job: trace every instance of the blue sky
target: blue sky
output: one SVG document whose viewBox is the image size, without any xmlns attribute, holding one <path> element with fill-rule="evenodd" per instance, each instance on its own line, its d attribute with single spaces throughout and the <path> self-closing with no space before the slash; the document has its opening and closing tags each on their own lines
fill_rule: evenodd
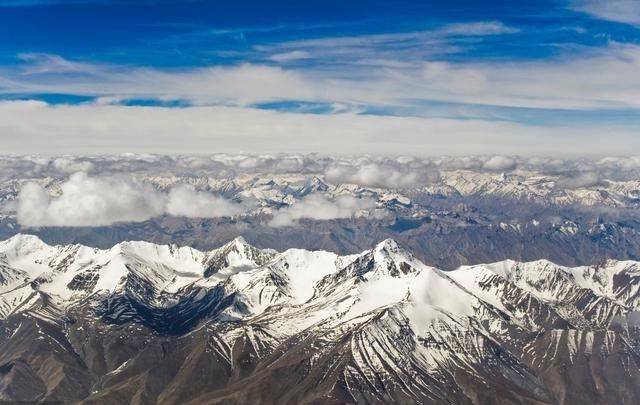
<svg viewBox="0 0 640 405">
<path fill-rule="evenodd" d="M 612 41 L 638 43 L 640 31 L 635 25 L 605 20 L 574 8 L 575 3 L 559 1 L 456 1 L 334 1 L 312 2 L 276 1 L 270 2 L 234 1 L 112 1 L 0 0 L 0 35 L 7 40 L 0 42 L 0 53 L 5 64 L 18 63 L 16 56 L 22 53 L 42 53 L 59 55 L 69 59 L 167 67 L 199 66 L 224 63 L 264 62 L 265 54 L 255 48 L 296 40 L 411 32 L 436 29 L 450 23 L 500 22 L 518 31 L 513 33 L 470 40 L 463 37 L 449 40 L 465 49 L 448 56 L 447 60 L 501 60 L 546 58 L 582 47 L 605 46 Z"/>
<path fill-rule="evenodd" d="M 640 2 L 635 0 L 473 1 L 338 1 L 309 2 L 279 1 L 218 1 L 0 0 L 0 101 L 0 117 L 6 116 L 5 136 L 43 144 L 84 130 L 80 140 L 70 136 L 78 151 L 102 152 L 99 136 L 112 136 L 94 129 L 110 118 L 119 123 L 124 115 L 138 127 L 134 107 L 143 107 L 141 115 L 156 113 L 179 121 L 178 114 L 211 113 L 223 121 L 245 111 L 247 117 L 256 116 L 268 133 L 305 128 L 306 137 L 322 136 L 347 115 L 354 120 L 354 140 L 379 142 L 366 136 L 371 117 L 405 133 L 408 145 L 392 148 L 394 153 L 411 152 L 411 143 L 419 143 L 418 152 L 456 152 L 456 145 L 463 141 L 481 145 L 490 139 L 502 153 L 517 153 L 543 138 L 550 148 L 538 152 L 553 153 L 579 139 L 577 153 L 624 153 L 640 133 Z M 210 147 L 224 137 L 229 150 L 252 150 L 258 137 L 262 146 L 269 138 L 235 122 L 216 127 L 194 128 L 191 135 L 200 141 L 209 132 Z M 153 150 L 151 134 L 146 141 L 127 143 L 134 134 L 109 122 L 107 126 L 124 138 L 122 149 Z M 320 145 L 295 138 L 291 150 L 315 151 Z M 447 148 L 436 142 L 450 131 L 452 142 Z M 16 120 L 27 115 L 35 122 L 31 129 Z M 17 152 L 27 151 L 26 142 L 10 143 Z M 366 152 L 379 152 L 389 149 L 381 144 Z M 614 138 L 613 144 L 598 139 L 598 135 Z M 41 129 L 48 128 L 51 134 L 44 137 Z M 84 122 L 95 113 L 95 122 Z M 145 127 L 137 133 L 153 133 Z"/>
</svg>

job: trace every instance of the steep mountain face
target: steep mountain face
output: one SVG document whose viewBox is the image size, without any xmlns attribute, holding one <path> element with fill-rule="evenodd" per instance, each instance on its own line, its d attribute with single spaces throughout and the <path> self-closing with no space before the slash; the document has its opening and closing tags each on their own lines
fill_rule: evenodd
<svg viewBox="0 0 640 405">
<path fill-rule="evenodd" d="M 576 403 L 633 404 L 640 395 L 640 262 L 611 260 L 597 266 L 563 267 L 544 260 L 524 263 L 509 260 L 491 264 L 467 266 L 448 272 L 426 265 L 391 239 L 359 254 L 340 256 L 330 252 L 290 249 L 282 252 L 256 249 L 240 238 L 208 253 L 185 247 L 128 241 L 103 250 L 76 245 L 50 246 L 33 236 L 18 235 L 0 244 L 0 401 L 35 401 L 54 400 L 92 404 L 165 403 L 323 403 L 572 404 Z"/>
</svg>

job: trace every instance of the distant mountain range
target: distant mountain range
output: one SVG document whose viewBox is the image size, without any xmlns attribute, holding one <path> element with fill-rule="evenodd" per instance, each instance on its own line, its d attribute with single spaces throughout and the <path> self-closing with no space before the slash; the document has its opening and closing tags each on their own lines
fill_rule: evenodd
<svg viewBox="0 0 640 405">
<path fill-rule="evenodd" d="M 417 183 L 413 186 L 404 186 L 396 188 L 381 185 L 342 183 L 331 183 L 323 174 L 274 174 L 264 173 L 239 175 L 235 177 L 221 179 L 207 176 L 169 176 L 142 174 L 139 178 L 161 189 L 167 189 L 178 184 L 191 184 L 200 189 L 210 190 L 234 198 L 253 198 L 260 202 L 261 207 L 272 207 L 287 204 L 313 192 L 322 192 L 334 195 L 374 196 L 383 206 L 410 206 L 414 196 L 493 198 L 498 197 L 544 204 L 566 206 L 571 205 L 621 207 L 640 207 L 640 180 L 621 181 L 602 179 L 571 183 L 564 176 L 544 174 L 533 171 L 523 171 L 504 173 L 487 172 L 468 170 L 440 171 L 438 179 L 424 184 Z"/>
<path fill-rule="evenodd" d="M 211 251 L 145 242 L 121 242 L 108 249 L 71 245 L 49 246 L 34 236 L 19 234 L 0 244 L 0 401 L 56 401 L 111 404 L 150 403 L 260 403 L 269 404 L 310 403 L 574 404 L 578 403 L 633 404 L 640 398 L 640 262 L 605 260 L 595 266 L 566 267 L 544 260 L 523 263 L 511 260 L 466 266 L 448 272 L 425 264 L 390 238 L 363 252 L 343 256 L 325 251 L 257 249 L 239 237 Z"/>
<path fill-rule="evenodd" d="M 163 215 L 140 222 L 122 222 L 104 226 L 30 228 L 21 226 L 11 210 L 0 213 L 0 238 L 8 238 L 20 232 L 32 233 L 53 244 L 79 243 L 105 248 L 126 240 L 143 240 L 156 243 L 174 243 L 209 250 L 241 234 L 255 246 L 280 250 L 289 248 L 322 249 L 344 254 L 357 253 L 387 238 L 391 238 L 406 246 L 424 263 L 448 270 L 463 265 L 512 259 L 522 261 L 545 259 L 568 266 L 595 264 L 607 259 L 640 260 L 640 181 L 598 179 L 568 185 L 566 177 L 521 170 L 506 173 L 466 170 L 443 170 L 436 181 L 410 187 L 388 188 L 329 182 L 323 174 L 240 174 L 228 177 L 167 175 L 147 172 L 135 174 L 140 181 L 162 191 L 184 184 L 243 205 L 243 213 L 229 217 L 209 218 L 189 218 Z M 304 217 L 289 226 L 277 228 L 270 226 L 270 220 L 279 210 L 294 207 L 307 197 L 316 195 L 337 198 L 341 196 L 372 201 L 373 208 L 367 212 L 354 211 L 352 216 L 345 218 L 322 218 Z M 0 201 L 9 206 L 15 203 L 19 191 L 26 181 L 38 181 L 54 196 L 59 194 L 64 176 L 0 181 Z"/>
</svg>

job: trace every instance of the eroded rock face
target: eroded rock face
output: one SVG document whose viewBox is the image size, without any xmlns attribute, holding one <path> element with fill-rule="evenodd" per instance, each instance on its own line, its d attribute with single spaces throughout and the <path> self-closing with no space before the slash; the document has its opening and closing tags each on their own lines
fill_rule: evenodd
<svg viewBox="0 0 640 405">
<path fill-rule="evenodd" d="M 565 267 L 543 260 L 525 263 L 510 260 L 443 271 L 426 265 L 396 242 L 389 239 L 362 253 L 342 257 L 331 252 L 293 249 L 282 252 L 257 249 L 238 239 L 208 253 L 184 247 L 128 242 L 104 250 L 75 246 L 50 246 L 33 237 L 21 235 L 0 243 L 1 270 L 0 299 L 0 401 L 55 401 L 93 403 L 196 403 L 448 403 L 632 404 L 640 395 L 640 262 L 610 260 L 597 266 Z"/>
</svg>

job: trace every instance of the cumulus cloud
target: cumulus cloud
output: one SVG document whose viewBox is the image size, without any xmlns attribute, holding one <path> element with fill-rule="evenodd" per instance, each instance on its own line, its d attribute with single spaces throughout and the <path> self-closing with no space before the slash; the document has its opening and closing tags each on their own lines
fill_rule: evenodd
<svg viewBox="0 0 640 405">
<path fill-rule="evenodd" d="M 513 170 L 516 166 L 517 163 L 515 159 L 509 157 L 501 156 L 494 156 L 489 159 L 483 164 L 483 168 L 488 170 L 495 171 L 504 171 Z"/>
<path fill-rule="evenodd" d="M 133 181 L 126 181 L 122 179 L 114 179 L 92 178 L 83 173 L 78 173 L 71 176 L 69 180 L 61 185 L 59 197 L 51 197 L 43 187 L 34 183 L 29 183 L 21 189 L 18 199 L 17 219 L 20 224 L 26 226 L 92 226 L 109 225 L 116 222 L 143 221 L 155 216 L 160 215 L 164 212 L 164 197 L 150 186 Z"/>
<path fill-rule="evenodd" d="M 600 173 L 593 171 L 589 171 L 591 172 L 575 173 L 568 177 L 563 177 L 559 179 L 556 183 L 556 188 L 566 189 L 585 188 L 592 187 L 597 185 L 602 184 L 602 179 Z"/>
<path fill-rule="evenodd" d="M 312 194 L 288 207 L 277 210 L 268 224 L 273 227 L 278 227 L 294 225 L 299 219 L 306 218 L 320 220 L 326 220 L 346 218 L 351 218 L 363 211 L 373 210 L 375 206 L 374 200 L 365 198 L 355 198 L 351 196 L 340 196 L 334 199 L 318 194 Z"/>
<path fill-rule="evenodd" d="M 18 196 L 17 219 L 22 226 L 29 227 L 56 226 L 62 227 L 69 226 L 105 226 L 120 222 L 139 222 L 165 214 L 190 217 L 216 217 L 236 215 L 241 212 L 240 207 L 229 201 L 205 192 L 200 192 L 183 185 L 170 190 L 168 195 L 155 189 L 151 185 L 123 177 L 90 177 L 86 173 L 80 172 L 73 175 L 65 182 L 60 185 L 59 193 L 53 196 L 42 186 L 36 183 L 28 183 L 23 186 Z"/>
<path fill-rule="evenodd" d="M 65 173 L 73 173 L 82 171 L 87 172 L 91 171 L 94 167 L 93 163 L 89 161 L 85 160 L 77 160 L 73 158 L 64 157 L 60 157 L 53 160 L 52 165 L 58 170 Z"/>
<path fill-rule="evenodd" d="M 466 169 L 464 170 L 479 169 L 483 167 L 484 161 L 481 157 L 473 156 L 464 156 L 462 157 L 445 157 L 434 160 L 434 163 L 440 168 L 449 170 Z"/>
<path fill-rule="evenodd" d="M 388 188 L 394 189 L 414 187 L 426 184 L 437 178 L 437 169 L 420 166 L 413 168 L 409 164 L 404 165 L 400 164 L 394 167 L 388 164 L 366 163 L 361 165 L 348 165 L 342 164 L 333 166 L 327 169 L 325 176 L 327 180 L 332 183 L 351 183 L 364 186 Z"/>
<path fill-rule="evenodd" d="M 608 157 L 601 159 L 597 162 L 597 165 L 602 167 L 614 169 L 629 170 L 636 170 L 640 169 L 640 156 L 629 156 L 627 157 Z"/>
<path fill-rule="evenodd" d="M 166 210 L 169 215 L 196 218 L 208 218 L 233 216 L 242 213 L 242 209 L 239 204 L 230 201 L 224 198 L 218 197 L 210 193 L 196 190 L 192 187 L 187 185 L 179 185 L 172 188 L 169 193 Z"/>
<path fill-rule="evenodd" d="M 103 175 L 135 175 L 141 178 L 151 175 L 155 177 L 207 177 L 217 179 L 229 179 L 243 174 L 269 176 L 293 174 L 320 177 L 331 183 L 351 182 L 372 187 L 418 187 L 426 183 L 437 181 L 441 171 L 457 170 L 494 171 L 512 166 L 508 159 L 505 163 L 494 155 L 435 157 L 400 156 L 395 158 L 379 156 L 346 155 L 338 156 L 314 154 L 236 154 L 218 153 L 211 155 L 162 155 L 128 153 L 115 155 L 82 156 L 55 158 L 32 155 L 18 156 L 0 156 L 0 180 L 34 179 L 52 177 L 58 179 L 61 175 L 82 170 Z M 604 180 L 623 181 L 640 178 L 640 156 L 594 158 L 566 158 L 535 156 L 509 156 L 515 163 L 515 169 L 565 178 L 582 173 L 595 172 Z"/>
</svg>

